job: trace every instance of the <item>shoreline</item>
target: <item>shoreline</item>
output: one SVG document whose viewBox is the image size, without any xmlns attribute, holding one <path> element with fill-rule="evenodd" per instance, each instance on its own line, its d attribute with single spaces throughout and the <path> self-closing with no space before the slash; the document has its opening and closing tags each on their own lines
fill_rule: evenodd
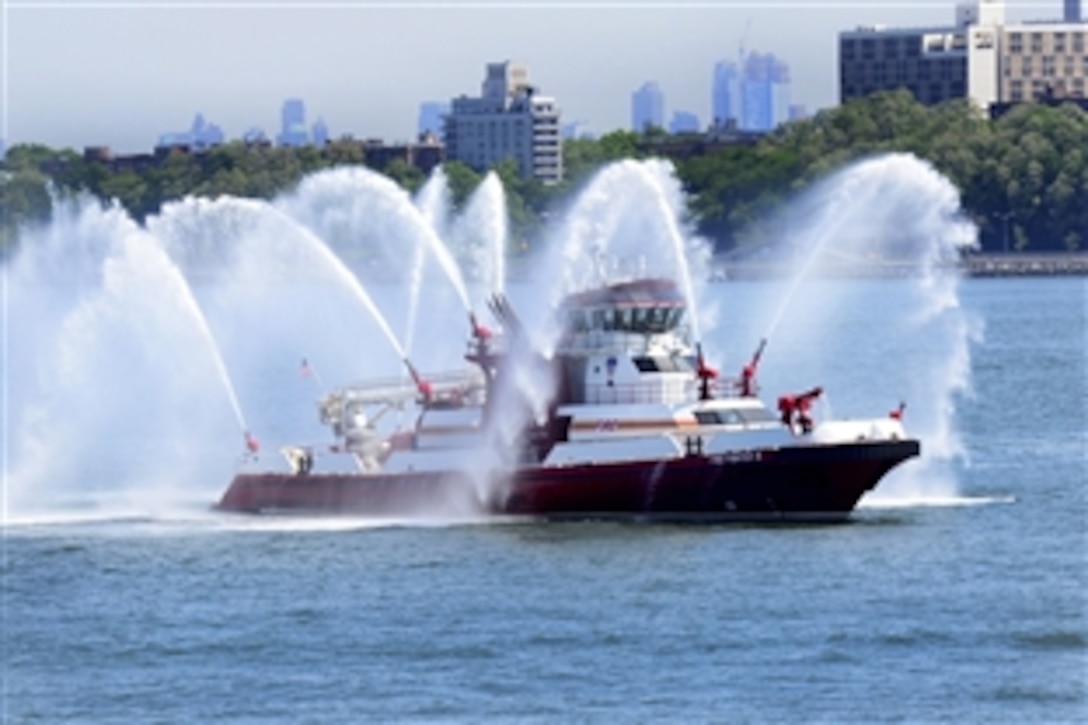
<svg viewBox="0 0 1088 725">
<path fill-rule="evenodd" d="M 965 276 L 973 277 L 1088 276 L 1088 252 L 1070 253 L 1037 253 L 1033 254 L 1005 253 L 972 254 L 964 257 L 958 264 L 952 265 L 962 270 Z M 757 279 L 783 276 L 791 274 L 791 267 L 787 264 L 752 262 L 714 262 L 711 280 L 718 281 Z M 859 277 L 897 277 L 912 276 L 918 273 L 921 267 L 918 263 L 902 261 L 885 261 L 850 265 L 826 271 L 823 276 L 848 278 Z"/>
</svg>

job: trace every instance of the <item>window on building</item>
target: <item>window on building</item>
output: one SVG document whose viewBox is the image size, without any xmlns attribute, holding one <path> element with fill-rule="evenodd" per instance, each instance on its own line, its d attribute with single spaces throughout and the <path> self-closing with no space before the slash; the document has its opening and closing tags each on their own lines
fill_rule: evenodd
<svg viewBox="0 0 1088 725">
<path fill-rule="evenodd" d="M 861 58 L 864 60 L 872 60 L 875 56 L 875 40 L 871 39 L 863 39 L 861 42 Z"/>
<path fill-rule="evenodd" d="M 1054 52 L 1057 53 L 1064 53 L 1066 45 L 1066 34 L 1059 32 L 1054 34 L 1053 38 Z"/>
<path fill-rule="evenodd" d="M 852 39 L 842 39 L 840 46 L 840 56 L 842 61 L 854 61 L 856 52 L 855 43 Z"/>
<path fill-rule="evenodd" d="M 1013 90 L 1010 95 L 1010 100 L 1013 102 L 1019 102 L 1023 101 L 1023 92 L 1020 90 Z"/>
<path fill-rule="evenodd" d="M 1031 49 L 1032 53 L 1043 53 L 1043 34 L 1036 32 L 1031 34 Z"/>
<path fill-rule="evenodd" d="M 1075 53 L 1082 53 L 1084 50 L 1084 35 L 1080 32 L 1076 32 L 1072 34 L 1072 51 Z"/>
<path fill-rule="evenodd" d="M 1042 60 L 1042 75 L 1045 77 L 1051 77 L 1055 76 L 1055 60 L 1053 56 L 1044 56 Z"/>
<path fill-rule="evenodd" d="M 1022 34 L 1017 32 L 1009 34 L 1009 52 L 1013 54 L 1020 54 L 1022 51 Z"/>
</svg>

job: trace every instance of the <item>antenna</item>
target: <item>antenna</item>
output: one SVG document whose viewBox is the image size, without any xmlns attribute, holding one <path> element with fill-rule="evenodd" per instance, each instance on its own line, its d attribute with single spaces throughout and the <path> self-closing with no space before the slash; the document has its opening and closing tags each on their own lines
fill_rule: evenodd
<svg viewBox="0 0 1088 725">
<path fill-rule="evenodd" d="M 739 72 L 743 74 L 743 70 L 746 56 L 745 49 L 746 42 L 751 30 L 752 24 L 752 18 L 750 15 L 746 20 L 745 26 L 739 41 Z"/>
</svg>

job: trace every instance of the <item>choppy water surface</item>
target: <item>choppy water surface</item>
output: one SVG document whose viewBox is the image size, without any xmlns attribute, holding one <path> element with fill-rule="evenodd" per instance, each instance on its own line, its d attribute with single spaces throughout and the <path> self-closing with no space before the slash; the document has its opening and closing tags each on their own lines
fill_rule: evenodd
<svg viewBox="0 0 1088 725">
<path fill-rule="evenodd" d="M 1075 721 L 1087 717 L 1088 630 L 1086 619 L 1086 315 L 1085 280 L 967 280 L 959 297 L 986 330 L 972 346 L 969 394 L 957 397 L 955 417 L 967 459 L 950 463 L 954 489 L 921 501 L 902 496 L 866 501 L 849 525 L 779 527 L 497 523 L 376 526 L 365 521 L 235 517 L 208 512 L 211 496 L 126 517 L 69 511 L 10 524 L 4 528 L 3 611 L 3 717 L 4 721 L 459 720 L 960 720 Z M 839 382 L 905 374 L 875 357 L 873 323 L 889 313 L 876 302 L 836 311 L 836 324 L 824 331 L 821 379 L 837 411 L 855 405 Z M 766 388 L 797 377 L 804 357 L 784 339 L 770 341 Z M 729 283 L 709 288 L 727 301 L 723 323 L 744 323 L 745 300 L 762 294 L 760 285 Z M 194 491 L 219 491 L 227 481 L 193 480 Z M 88 467 L 88 486 L 105 485 L 109 472 Z"/>
</svg>

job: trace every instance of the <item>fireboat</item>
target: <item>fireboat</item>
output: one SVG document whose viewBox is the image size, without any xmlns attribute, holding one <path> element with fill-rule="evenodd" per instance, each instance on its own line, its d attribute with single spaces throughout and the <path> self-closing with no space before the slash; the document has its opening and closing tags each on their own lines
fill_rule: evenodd
<svg viewBox="0 0 1088 725">
<path fill-rule="evenodd" d="M 562 333 L 550 355 L 537 350 L 507 299 L 496 295 L 489 304 L 501 332 L 492 332 L 472 315 L 466 371 L 424 377 L 405 359 L 410 378 L 382 380 L 339 388 L 318 400 L 319 417 L 333 435 L 329 446 L 284 446 L 273 470 L 258 470 L 257 441 L 247 434 L 251 455 L 216 505 L 222 511 L 255 513 L 339 514 L 399 519 L 464 515 L 570 519 L 687 522 L 833 522 L 847 520 L 862 495 L 875 487 L 890 469 L 920 453 L 920 443 L 905 433 L 902 406 L 884 416 L 857 420 L 815 420 L 811 410 L 822 388 L 779 397 L 773 411 L 758 398 L 756 374 L 764 342 L 736 379 L 726 380 L 707 364 L 685 321 L 686 302 L 673 280 L 651 278 L 614 283 L 569 296 L 557 310 Z M 414 404 L 419 413 L 411 430 L 381 432 L 377 424 L 385 412 Z"/>
</svg>

